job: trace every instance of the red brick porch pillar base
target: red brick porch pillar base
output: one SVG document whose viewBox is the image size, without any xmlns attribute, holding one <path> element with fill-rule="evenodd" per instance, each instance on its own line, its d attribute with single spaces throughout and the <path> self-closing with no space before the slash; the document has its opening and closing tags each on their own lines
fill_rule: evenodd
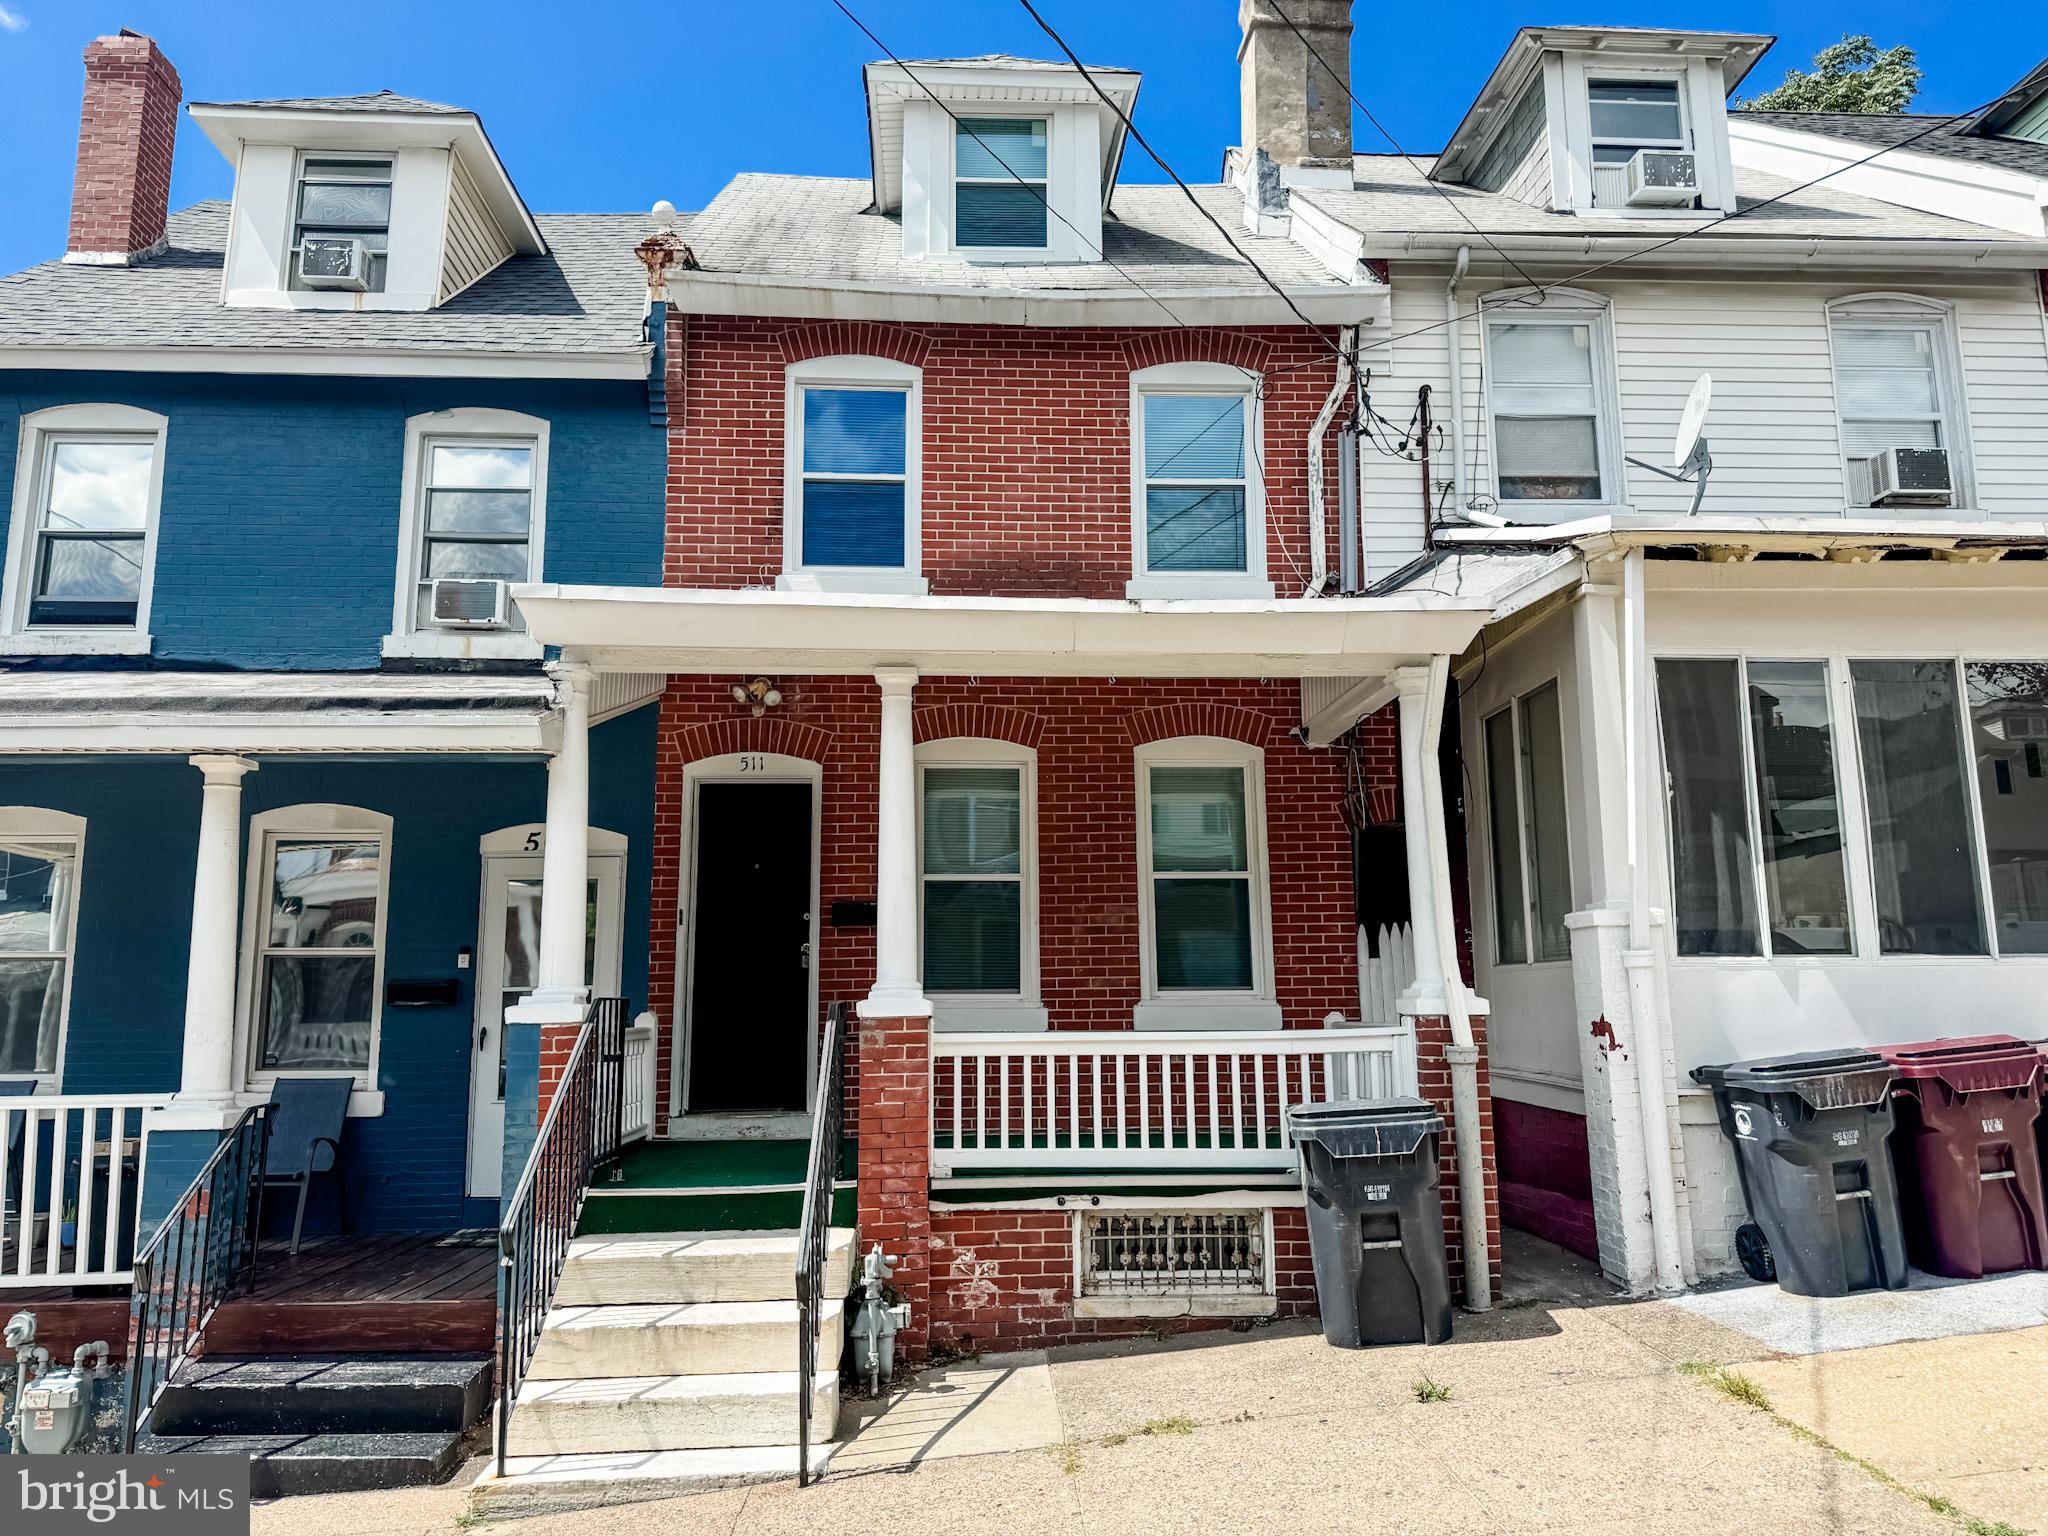
<svg viewBox="0 0 2048 1536">
<path fill-rule="evenodd" d="M 544 1118 L 558 1088 L 582 1028 L 581 1019 L 573 1022 L 550 1022 L 541 1027 L 539 1054 L 539 1083 L 538 1104 L 540 1117 Z"/>
<path fill-rule="evenodd" d="M 898 1360 L 915 1365 L 925 1357 L 930 1333 L 930 1018 L 861 1018 L 858 1049 L 857 1190 L 859 1237 L 863 1250 L 878 1242 L 894 1267 L 892 1283 L 909 1307 L 909 1323 L 897 1336 Z"/>
<path fill-rule="evenodd" d="M 1445 1126 L 1439 1149 L 1446 1246 L 1454 1293 L 1464 1294 L 1463 1241 L 1451 1070 L 1447 1055 L 1452 1042 L 1449 1020 L 1441 1015 L 1423 1015 L 1412 1018 L 1416 1042 L 1418 1081 L 1421 1095 L 1442 1116 Z M 1479 1126 L 1482 1152 L 1484 1197 L 1492 1296 L 1499 1297 L 1502 1260 L 1500 1215 L 1492 1104 L 1486 1052 L 1486 1017 L 1472 1016 L 1473 1035 L 1478 1051 Z"/>
</svg>

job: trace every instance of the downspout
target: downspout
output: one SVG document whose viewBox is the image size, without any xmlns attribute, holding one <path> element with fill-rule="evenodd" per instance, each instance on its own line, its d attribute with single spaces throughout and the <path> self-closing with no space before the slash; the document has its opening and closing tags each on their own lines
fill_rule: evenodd
<svg viewBox="0 0 2048 1536">
<path fill-rule="evenodd" d="M 1431 657 L 1422 728 L 1422 751 L 1425 761 L 1420 787 L 1430 866 L 1430 887 L 1451 1045 L 1447 1053 L 1450 1067 L 1459 1215 L 1465 1282 L 1465 1306 L 1473 1312 L 1491 1309 L 1490 1236 L 1488 1227 L 1478 1077 L 1479 1052 L 1472 1034 L 1468 992 L 1463 983 L 1451 897 L 1449 849 L 1440 768 L 1440 741 L 1451 659 L 1441 654 Z"/>
<path fill-rule="evenodd" d="M 1355 326 L 1340 330 L 1340 355 L 1335 382 L 1308 434 L 1307 478 L 1309 507 L 1310 577 L 1304 597 L 1319 597 L 1328 585 L 1327 519 L 1324 480 L 1324 443 L 1328 428 L 1350 390 L 1357 334 Z"/>
<path fill-rule="evenodd" d="M 1468 271 L 1471 257 L 1470 246 L 1462 245 L 1457 249 L 1452 272 L 1446 286 L 1446 340 L 1449 376 L 1448 384 L 1453 494 L 1453 506 L 1461 512 L 1468 506 L 1464 444 L 1464 411 L 1462 369 L 1462 326 L 1459 315 L 1457 292 Z M 1426 498 L 1424 525 L 1427 531 L 1433 519 L 1433 507 Z"/>
<path fill-rule="evenodd" d="M 1665 1083 L 1666 1039 L 1657 1003 L 1650 917 L 1647 831 L 1649 816 L 1645 756 L 1651 736 L 1642 548 L 1629 549 L 1624 561 L 1623 606 L 1624 769 L 1627 800 L 1627 845 L 1630 877 L 1628 943 L 1623 959 L 1631 1013 L 1658 1291 L 1675 1292 L 1684 1286 Z"/>
</svg>

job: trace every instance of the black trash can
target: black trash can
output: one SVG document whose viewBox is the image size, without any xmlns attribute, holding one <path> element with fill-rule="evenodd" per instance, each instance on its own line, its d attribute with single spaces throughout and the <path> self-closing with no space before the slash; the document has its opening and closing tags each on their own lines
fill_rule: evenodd
<svg viewBox="0 0 2048 1536">
<path fill-rule="evenodd" d="M 1440 1115 L 1419 1099 L 1328 1101 L 1289 1109 L 1289 1124 L 1299 1150 L 1317 1291 L 1326 1340 L 1339 1348 L 1410 1342 L 1443 1343 L 1451 1337 L 1453 1319 L 1439 1186 Z"/>
<path fill-rule="evenodd" d="M 1753 1276 L 1774 1276 L 1783 1290 L 1805 1296 L 1837 1296 L 1860 1290 L 1903 1288 L 1907 1281 L 1906 1249 L 1897 1186 L 1887 1144 L 1893 1129 L 1892 1067 L 1873 1052 L 1850 1048 L 1697 1067 L 1691 1076 L 1714 1090 L 1722 1128 L 1733 1144 L 1748 1209 L 1761 1235 L 1738 1233 L 1738 1248 Z"/>
</svg>

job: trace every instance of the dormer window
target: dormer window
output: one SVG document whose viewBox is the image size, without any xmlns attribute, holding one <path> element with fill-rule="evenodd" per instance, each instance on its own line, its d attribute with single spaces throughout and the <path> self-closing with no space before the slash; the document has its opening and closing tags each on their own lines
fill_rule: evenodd
<svg viewBox="0 0 2048 1536">
<path fill-rule="evenodd" d="M 1643 149 L 1685 150 L 1689 147 L 1680 95 L 1679 80 L 1676 76 L 1658 80 L 1588 80 L 1588 104 L 1592 150 L 1594 206 L 1615 207 L 1628 205 L 1627 164 Z"/>
<path fill-rule="evenodd" d="M 297 180 L 291 260 L 291 286 L 296 290 L 343 286 L 376 293 L 385 290 L 391 220 L 393 167 L 390 159 L 304 157 Z M 315 245 L 328 259 L 310 270 L 305 264 L 306 241 L 324 242 L 357 242 L 363 247 L 361 285 L 307 279 L 307 272 L 334 272 L 336 249 L 333 245 Z"/>
<path fill-rule="evenodd" d="M 957 125 L 955 156 L 955 244 L 964 249 L 1010 248 L 1037 249 L 1047 245 L 1048 122 L 1042 118 L 962 118 Z"/>
</svg>

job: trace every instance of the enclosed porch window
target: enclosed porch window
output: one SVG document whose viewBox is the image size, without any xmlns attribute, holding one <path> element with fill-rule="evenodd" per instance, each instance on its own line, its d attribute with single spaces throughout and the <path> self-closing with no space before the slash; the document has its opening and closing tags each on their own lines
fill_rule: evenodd
<svg viewBox="0 0 2048 1536">
<path fill-rule="evenodd" d="M 1570 951 L 1565 919 L 1571 904 L 1562 738 L 1557 684 L 1553 680 L 1488 718 L 1484 729 L 1495 921 L 1495 953 L 1499 964 L 1568 960 Z"/>
<path fill-rule="evenodd" d="M 78 876 L 84 822 L 56 812 L 0 811 L 0 1079 L 53 1078 L 58 1072 L 73 950 Z"/>
</svg>

